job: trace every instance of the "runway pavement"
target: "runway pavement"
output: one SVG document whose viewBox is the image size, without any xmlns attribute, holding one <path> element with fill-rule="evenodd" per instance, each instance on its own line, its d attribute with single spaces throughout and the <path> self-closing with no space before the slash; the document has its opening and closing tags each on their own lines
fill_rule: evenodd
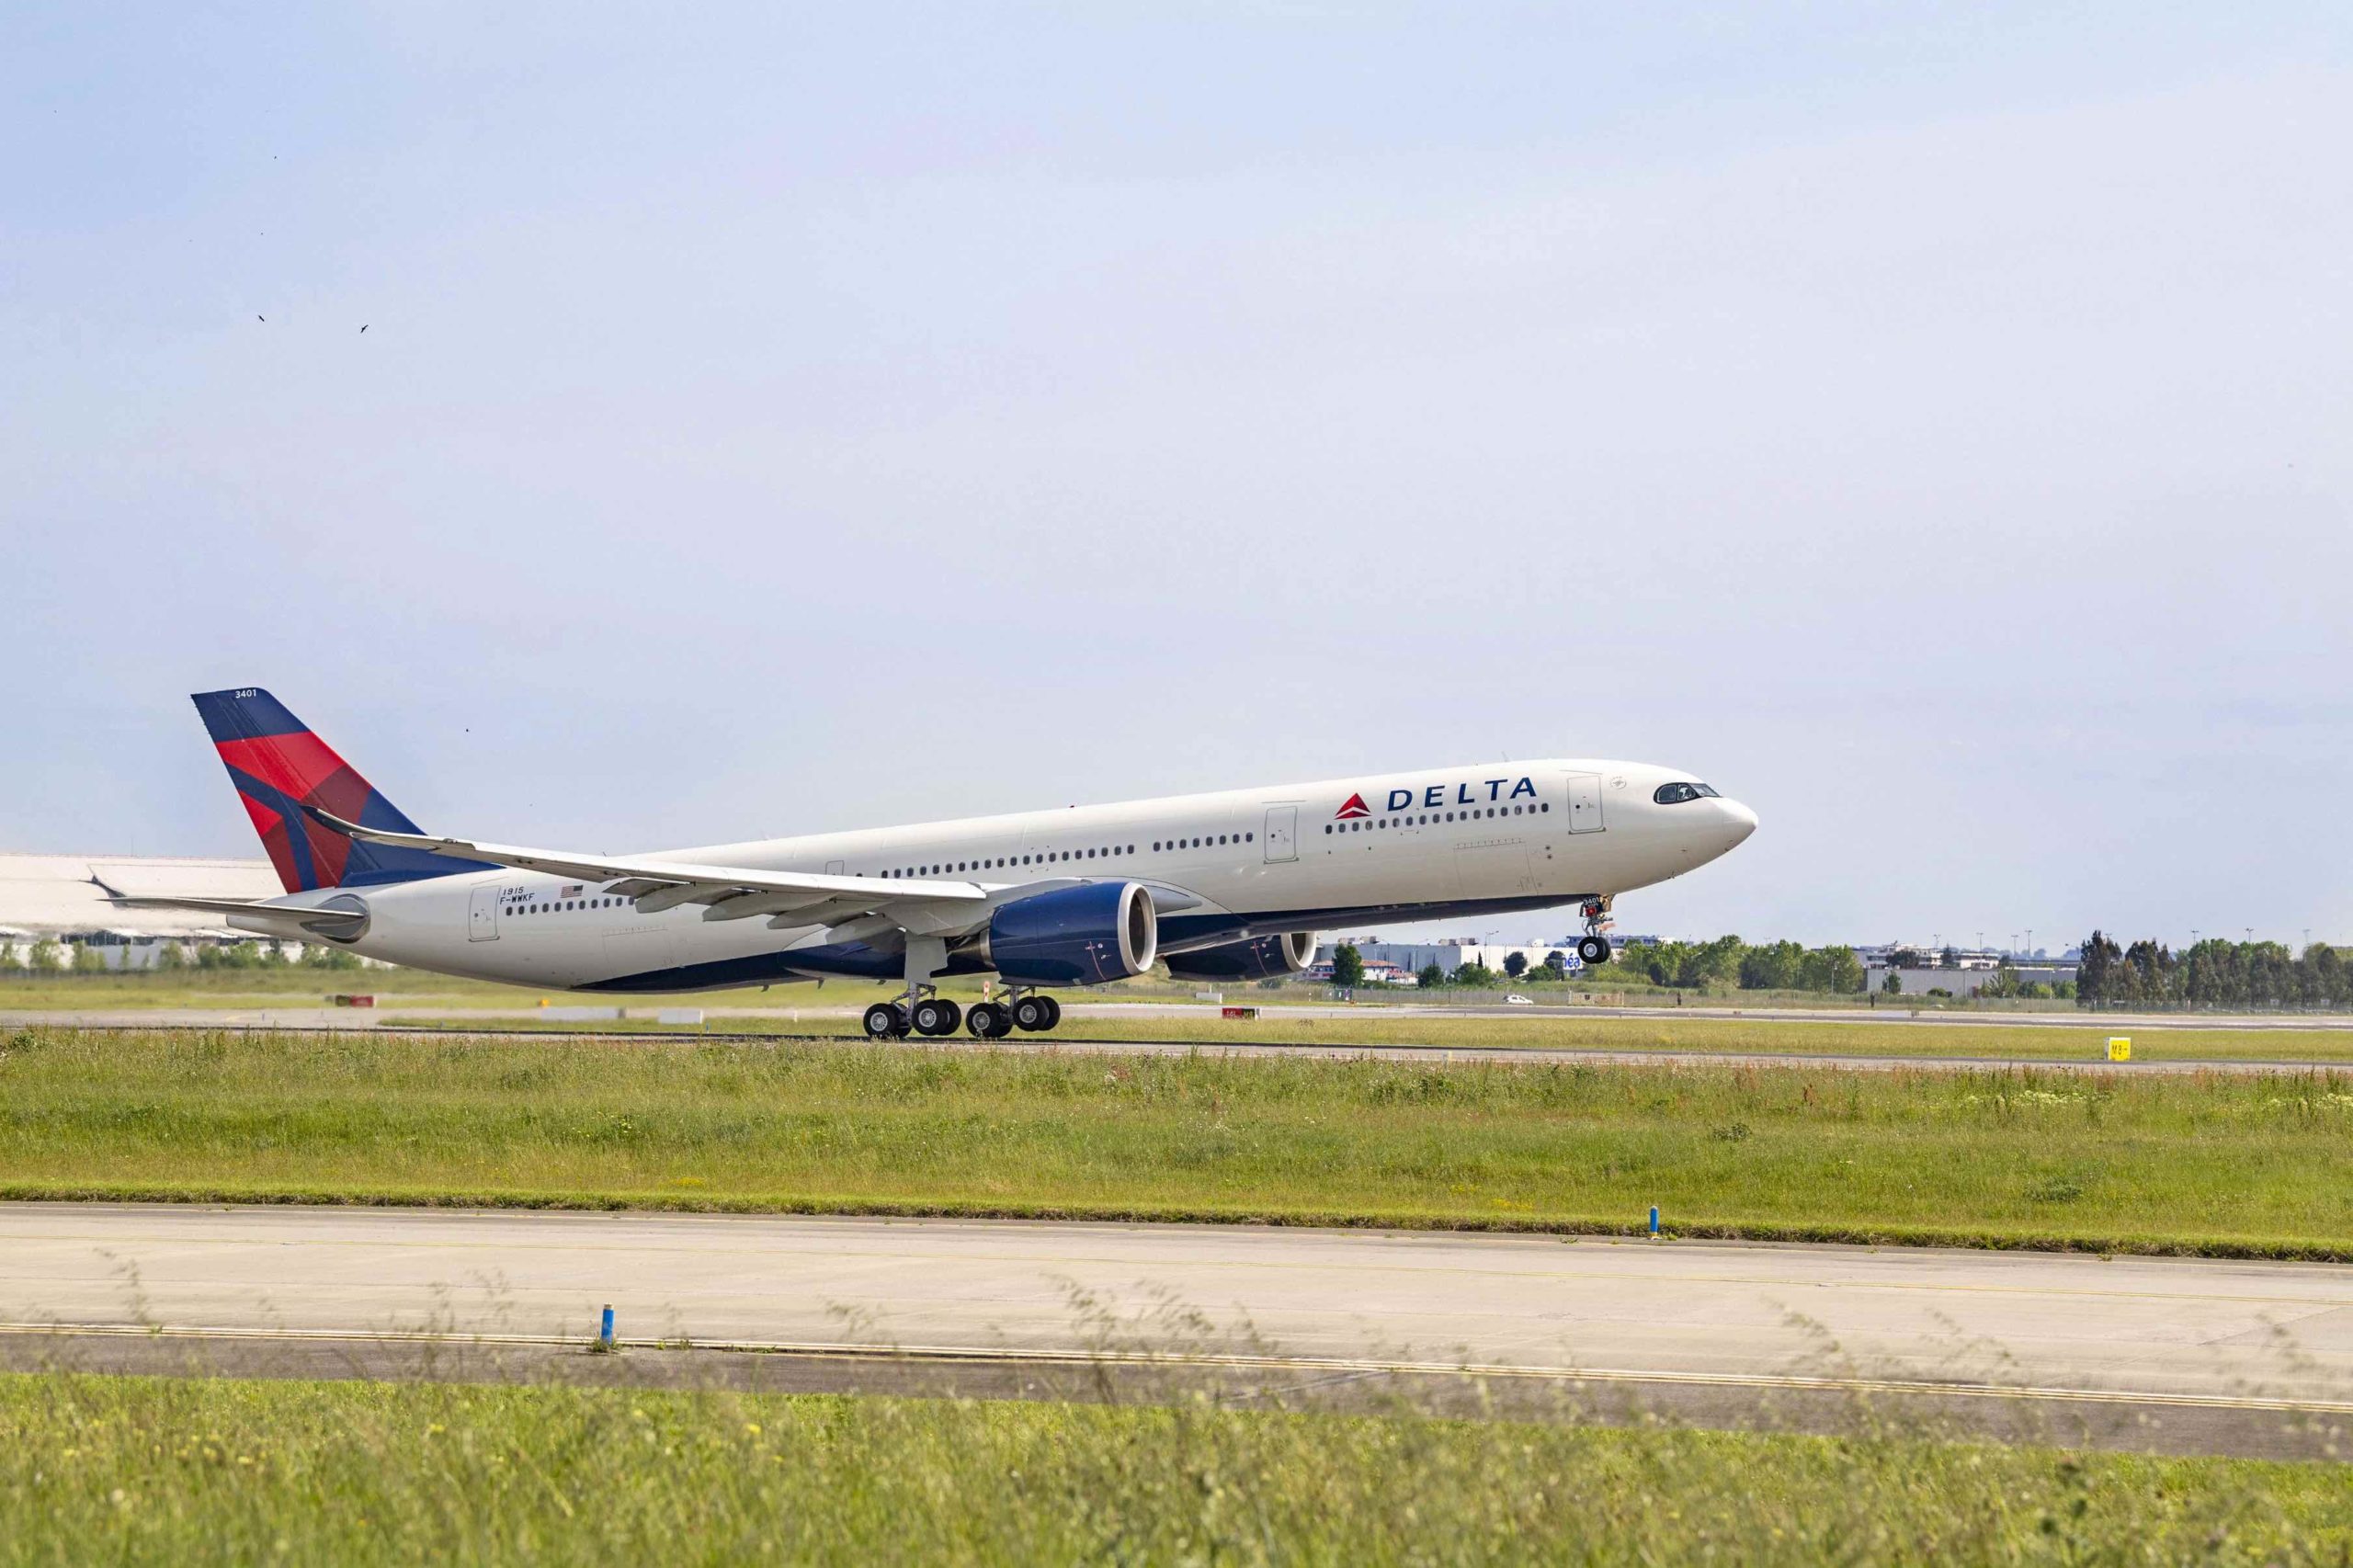
<svg viewBox="0 0 2353 1568">
<path fill-rule="evenodd" d="M 2173 1440 L 2234 1451 L 2284 1452 L 2273 1430 L 2316 1412 L 2333 1442 L 2353 1411 L 2353 1270 L 2331 1266 L 2032 1254 L 1285 1229 L 665 1214 L 17 1204 L 0 1206 L 0 1315 L 12 1364 L 49 1330 L 137 1330 L 258 1346 L 425 1337 L 547 1347 L 585 1344 L 610 1302 L 624 1342 L 830 1356 L 892 1349 L 932 1362 L 1165 1361 L 1336 1377 L 1460 1375 L 1664 1391 L 1669 1405 L 1846 1392 L 2018 1404 L 2176 1427 Z"/>
</svg>

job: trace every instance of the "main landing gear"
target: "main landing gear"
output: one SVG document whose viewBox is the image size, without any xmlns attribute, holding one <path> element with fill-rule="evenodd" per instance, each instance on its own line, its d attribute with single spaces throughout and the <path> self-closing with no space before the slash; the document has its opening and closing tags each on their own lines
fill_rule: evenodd
<svg viewBox="0 0 2353 1568">
<path fill-rule="evenodd" d="M 863 1020 L 866 1035 L 877 1039 L 904 1039 L 910 1032 L 932 1038 L 950 1034 L 966 1020 L 963 1010 L 952 1000 L 926 994 L 910 1005 L 904 999 L 874 1004 L 866 1010 Z"/>
<path fill-rule="evenodd" d="M 1014 1025 L 1026 1031 L 1049 1031 L 1056 1028 L 1061 1020 L 1062 1011 L 1058 1002 L 1052 996 L 1031 994 L 1017 996 L 1011 1006 L 1011 1015 Z"/>
<path fill-rule="evenodd" d="M 1023 993 L 1017 988 L 1008 988 L 1007 1001 L 983 1001 L 967 1011 L 965 1024 L 973 1037 L 989 1040 L 1006 1038 L 1017 1028 L 1026 1031 L 1051 1030 L 1060 1021 L 1061 1006 L 1051 996 Z"/>
<path fill-rule="evenodd" d="M 1614 923 L 1608 918 L 1612 902 L 1611 897 L 1586 901 L 1581 909 L 1586 920 L 1586 934 L 1576 942 L 1576 952 L 1580 961 L 1588 966 L 1610 962 L 1614 951 L 1605 934 Z"/>
<path fill-rule="evenodd" d="M 975 1038 L 986 1040 L 1005 1039 L 1017 1028 L 1028 1031 L 1051 1030 L 1062 1018 L 1058 1002 L 1051 996 L 1014 990 L 1008 1002 L 983 1001 L 965 1010 L 953 1001 L 935 995 L 922 995 L 910 1006 L 904 998 L 874 1004 L 864 1012 L 863 1024 L 867 1037 L 879 1040 L 902 1040 L 912 1034 L 936 1038 L 951 1034 L 961 1025 Z"/>
</svg>

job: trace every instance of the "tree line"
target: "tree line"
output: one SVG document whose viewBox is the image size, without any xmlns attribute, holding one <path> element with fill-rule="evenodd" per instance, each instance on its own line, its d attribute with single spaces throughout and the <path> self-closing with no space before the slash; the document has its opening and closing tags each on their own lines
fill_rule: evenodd
<svg viewBox="0 0 2353 1568">
<path fill-rule="evenodd" d="M 95 944 L 70 944 L 45 936 L 30 943 L 21 956 L 14 943 L 0 940 L 0 974 L 108 973 L 136 975 L 164 971 L 291 968 L 342 971 L 362 968 L 359 959 L 349 951 L 317 943 L 304 944 L 299 957 L 289 957 L 278 944 L 255 941 L 193 945 L 192 952 L 177 942 L 165 942 L 156 949 L 153 964 L 140 968 L 116 969 L 108 964 L 107 952 L 125 950 Z"/>
<path fill-rule="evenodd" d="M 2124 946 L 2097 929 L 2083 945 L 2076 987 L 2077 1005 L 2087 1007 L 2353 1008 L 2353 962 L 2337 948 L 2314 942 L 2297 956 L 2284 944 L 2206 938 L 2178 952 L 2147 937 Z"/>
</svg>

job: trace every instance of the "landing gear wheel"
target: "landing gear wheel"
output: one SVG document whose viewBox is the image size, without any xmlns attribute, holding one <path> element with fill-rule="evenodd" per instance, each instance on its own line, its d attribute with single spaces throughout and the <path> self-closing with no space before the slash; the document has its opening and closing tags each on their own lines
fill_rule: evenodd
<svg viewBox="0 0 2353 1568">
<path fill-rule="evenodd" d="M 1580 938 L 1576 945 L 1577 956 L 1583 963 L 1589 965 L 1606 963 L 1611 960 L 1612 949 L 1606 938 L 1593 934 Z"/>
<path fill-rule="evenodd" d="M 954 1002 L 942 998 L 926 998 L 915 1005 L 911 1015 L 915 1031 L 928 1037 L 943 1036 L 953 1032 L 961 1021 L 961 1010 Z"/>
<path fill-rule="evenodd" d="M 965 1013 L 965 1027 L 973 1037 L 985 1040 L 1003 1039 L 1012 1031 L 1014 1026 L 1007 1010 L 1000 1005 L 985 1001 L 975 1005 Z"/>
<path fill-rule="evenodd" d="M 908 1032 L 909 1021 L 904 1009 L 897 1003 L 876 1003 L 865 1011 L 863 1020 L 866 1035 L 871 1039 L 904 1039 Z"/>
<path fill-rule="evenodd" d="M 1057 999 L 1050 996 L 1040 998 L 1047 1011 L 1047 1019 L 1042 1027 L 1048 1030 L 1057 1028 L 1062 1019 L 1062 1009 Z"/>
<path fill-rule="evenodd" d="M 1038 1031 L 1051 1029 L 1060 1015 L 1051 997 L 1029 995 L 1021 997 L 1012 1006 L 1012 1020 L 1016 1027 L 1025 1031 Z"/>
</svg>

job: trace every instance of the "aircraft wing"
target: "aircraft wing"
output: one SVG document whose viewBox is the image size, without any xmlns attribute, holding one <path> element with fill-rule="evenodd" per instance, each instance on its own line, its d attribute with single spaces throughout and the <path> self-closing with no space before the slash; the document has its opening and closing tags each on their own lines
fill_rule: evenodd
<svg viewBox="0 0 2353 1568">
<path fill-rule="evenodd" d="M 606 891 L 633 899 L 642 911 L 653 913 L 691 903 L 708 905 L 707 919 L 792 913 L 828 919 L 904 906 L 934 905 L 934 918 L 896 922 L 931 928 L 942 905 L 985 903 L 992 891 L 974 882 L 920 879 L 888 879 L 725 867 L 653 858 L 602 857 L 368 828 L 306 805 L 305 812 L 337 834 L 365 842 L 590 881 L 616 883 Z"/>
</svg>

